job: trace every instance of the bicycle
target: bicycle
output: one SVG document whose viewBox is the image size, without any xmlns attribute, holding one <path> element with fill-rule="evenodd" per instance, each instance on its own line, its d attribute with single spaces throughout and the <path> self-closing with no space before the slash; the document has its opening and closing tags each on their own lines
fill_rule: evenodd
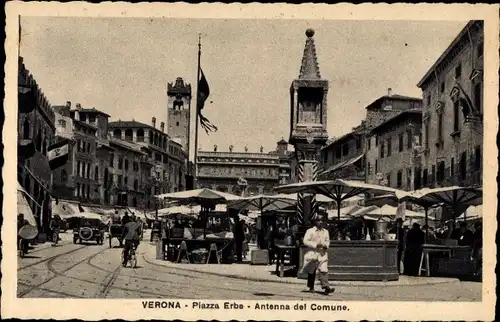
<svg viewBox="0 0 500 322">
<path fill-rule="evenodd" d="M 136 268 L 137 266 L 137 257 L 136 255 L 137 243 L 134 242 L 129 249 L 128 260 L 123 266 L 126 267 L 127 263 L 129 262 L 130 262 L 132 268 Z M 122 264 L 123 262 L 123 258 L 125 255 L 125 248 L 122 252 Z"/>
</svg>

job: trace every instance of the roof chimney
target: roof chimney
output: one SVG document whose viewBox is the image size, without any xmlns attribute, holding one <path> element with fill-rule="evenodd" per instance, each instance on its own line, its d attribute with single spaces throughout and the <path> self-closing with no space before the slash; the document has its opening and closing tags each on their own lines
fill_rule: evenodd
<svg viewBox="0 0 500 322">
<path fill-rule="evenodd" d="M 155 128 L 156 126 L 156 118 L 154 117 L 152 117 L 152 127 Z"/>
<path fill-rule="evenodd" d="M 388 96 L 392 96 L 392 88 L 388 88 Z"/>
<path fill-rule="evenodd" d="M 160 128 L 163 133 L 164 131 L 165 123 L 163 122 L 160 123 Z"/>
</svg>

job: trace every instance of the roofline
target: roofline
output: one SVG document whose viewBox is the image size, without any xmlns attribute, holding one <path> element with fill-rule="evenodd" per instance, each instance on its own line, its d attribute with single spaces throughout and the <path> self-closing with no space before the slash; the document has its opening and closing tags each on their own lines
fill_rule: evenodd
<svg viewBox="0 0 500 322">
<path fill-rule="evenodd" d="M 141 128 L 147 128 L 155 130 L 161 133 L 168 137 L 167 138 L 171 139 L 171 138 L 168 133 L 164 132 L 161 131 L 161 129 L 153 127 L 153 126 L 140 122 L 136 121 L 123 121 L 119 120 L 121 121 L 116 121 L 108 122 L 108 129 L 111 128 L 124 128 L 126 127 L 114 126 L 113 123 L 128 122 L 135 122 L 139 124 L 141 124 L 142 125 L 137 127 Z"/>
<path fill-rule="evenodd" d="M 417 84 L 417 87 L 420 88 L 422 87 L 423 83 L 425 83 L 432 74 L 434 71 L 441 63 L 444 59 L 453 49 L 458 43 L 465 35 L 466 33 L 475 23 L 479 21 L 480 20 L 470 20 L 464 27 L 460 32 L 454 39 L 446 49 L 439 57 L 436 61 L 430 68 L 427 72 Z"/>
<path fill-rule="evenodd" d="M 107 117 L 109 117 L 111 116 L 106 113 L 101 111 L 94 108 L 95 109 L 89 108 L 83 108 L 79 109 L 70 109 L 70 112 L 75 112 L 75 111 L 79 112 L 82 111 L 85 113 L 89 113 L 93 112 L 94 113 L 103 115 Z M 64 105 L 58 105 L 64 107 L 66 106 Z"/>
<path fill-rule="evenodd" d="M 78 124 L 83 125 L 97 131 L 98 129 L 99 128 L 95 127 L 94 126 L 82 121 L 73 119 L 73 122 L 77 122 L 75 123 Z"/>
<path fill-rule="evenodd" d="M 137 150 L 133 149 L 135 148 L 130 147 L 125 144 L 122 144 L 121 139 L 111 138 L 109 141 L 110 145 L 113 144 L 118 145 L 127 149 L 131 151 L 135 152 L 139 154 L 147 155 L 147 153 L 140 151 L 140 147 L 139 145 Z M 132 142 L 127 142 L 130 143 Z M 132 144 L 134 144 L 133 142 Z"/>
<path fill-rule="evenodd" d="M 422 115 L 423 113 L 423 111 L 422 110 L 418 110 L 412 109 L 414 110 L 404 110 L 396 115 L 386 120 L 370 130 L 370 133 L 374 133 L 381 128 L 385 127 L 386 125 L 395 120 L 398 118 L 399 118 L 405 114 L 410 114 L 415 115 L 419 114 Z"/>
<path fill-rule="evenodd" d="M 368 109 L 379 103 L 383 100 L 388 99 L 396 100 L 409 101 L 417 101 L 421 102 L 422 100 L 422 98 L 412 97 L 407 96 L 405 97 L 400 97 L 396 95 L 392 96 L 386 95 L 380 97 L 364 108 L 367 109 Z"/>
</svg>

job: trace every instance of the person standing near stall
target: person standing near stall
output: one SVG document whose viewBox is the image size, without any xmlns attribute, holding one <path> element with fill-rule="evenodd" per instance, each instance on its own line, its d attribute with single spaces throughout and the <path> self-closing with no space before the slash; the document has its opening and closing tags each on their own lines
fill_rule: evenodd
<svg viewBox="0 0 500 322">
<path fill-rule="evenodd" d="M 236 221 L 234 228 L 234 235 L 235 247 L 237 258 L 237 263 L 241 263 L 242 261 L 243 248 L 243 244 L 245 237 L 243 222 L 239 217 L 236 217 L 235 221 Z"/>
<path fill-rule="evenodd" d="M 398 218 L 397 220 L 396 218 L 396 226 L 392 228 L 389 232 L 389 233 L 397 235 L 396 236 L 396 240 L 398 241 L 397 252 L 397 269 L 399 274 L 401 274 L 401 265 L 402 257 L 405 247 L 405 231 L 403 227 L 403 222 L 402 218 Z"/>
<path fill-rule="evenodd" d="M 406 246 L 404 258 L 404 274 L 411 276 L 417 276 L 419 272 L 418 272 L 420 260 L 422 252 L 422 246 L 425 241 L 425 233 L 420 229 L 420 225 L 418 223 L 414 223 L 412 228 L 407 233 L 406 242 Z"/>
<path fill-rule="evenodd" d="M 324 228 L 323 218 L 319 216 L 314 219 L 315 226 L 307 230 L 304 237 L 303 242 L 307 249 L 304 256 L 304 263 L 301 274 L 307 272 L 308 276 L 307 286 L 308 286 L 310 292 L 314 292 L 314 286 L 317 273 L 318 274 L 321 286 L 324 290 L 325 294 L 330 294 L 335 290 L 329 286 L 328 277 L 328 249 L 330 242 L 329 231 Z"/>
</svg>

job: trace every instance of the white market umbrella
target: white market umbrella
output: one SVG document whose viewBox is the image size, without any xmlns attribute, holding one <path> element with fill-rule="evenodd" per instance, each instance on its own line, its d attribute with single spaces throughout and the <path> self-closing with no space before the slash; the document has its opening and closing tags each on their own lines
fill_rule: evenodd
<svg viewBox="0 0 500 322">
<path fill-rule="evenodd" d="M 336 180 L 322 181 L 312 181 L 297 183 L 276 187 L 275 190 L 280 193 L 299 193 L 318 194 L 326 196 L 334 200 L 337 203 L 338 217 L 340 220 L 340 214 L 341 204 L 343 201 L 359 195 L 370 192 L 376 194 L 394 194 L 399 190 L 383 186 L 367 184 L 361 181 L 337 179 Z"/>
<path fill-rule="evenodd" d="M 479 205 L 477 206 L 471 206 L 462 214 L 456 218 L 458 221 L 462 221 L 475 220 L 483 218 L 483 205 Z"/>
<path fill-rule="evenodd" d="M 259 195 L 241 198 L 236 200 L 228 201 L 226 205 L 230 208 L 240 210 L 251 210 L 255 211 L 257 210 L 261 212 L 266 211 L 272 211 L 284 209 L 292 206 L 296 205 L 297 196 L 282 194 L 278 194 L 276 195 Z"/>
<path fill-rule="evenodd" d="M 381 207 L 378 207 L 372 211 L 371 211 L 367 214 L 374 216 L 379 216 L 396 217 L 397 213 L 397 207 L 394 207 L 390 205 L 385 205 Z M 425 218 L 425 213 L 417 212 L 406 209 L 404 213 L 405 218 L 406 217 L 415 218 Z M 431 218 L 431 215 L 427 217 Z M 430 220 L 434 220 L 434 217 L 433 219 Z"/>
<path fill-rule="evenodd" d="M 95 213 L 89 212 L 83 212 L 73 215 L 75 217 L 79 217 L 89 219 L 96 219 L 103 220 L 103 216 L 100 215 Z"/>
</svg>

